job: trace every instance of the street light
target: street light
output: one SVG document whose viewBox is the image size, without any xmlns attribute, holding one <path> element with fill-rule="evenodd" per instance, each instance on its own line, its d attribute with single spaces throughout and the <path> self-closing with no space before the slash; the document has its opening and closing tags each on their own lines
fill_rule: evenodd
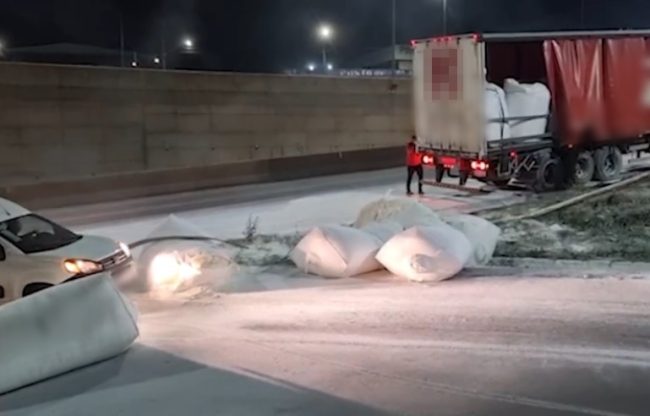
<svg viewBox="0 0 650 416">
<path fill-rule="evenodd" d="M 313 63 L 308 63 L 306 66 L 307 70 L 310 72 L 314 72 L 316 69 L 316 65 Z"/>
<path fill-rule="evenodd" d="M 180 43 L 176 47 L 169 49 L 166 48 L 164 33 L 161 37 L 161 51 L 162 59 L 160 59 L 163 69 L 167 69 L 167 60 L 168 54 L 175 52 L 178 50 L 183 49 L 187 51 L 194 51 L 196 46 L 195 42 L 191 37 L 187 36 L 181 39 Z"/>
<path fill-rule="evenodd" d="M 318 29 L 318 34 L 320 39 L 324 41 L 330 41 L 333 36 L 333 30 L 331 26 L 327 24 L 321 24 Z"/>
<path fill-rule="evenodd" d="M 327 65 L 327 69 L 328 71 L 332 71 L 334 69 L 334 65 L 332 63 L 328 63 Z"/>
<path fill-rule="evenodd" d="M 160 62 L 161 62 L 159 57 L 154 57 L 154 59 L 153 60 L 155 64 L 160 64 Z"/>
<path fill-rule="evenodd" d="M 328 65 L 327 52 L 327 47 L 331 42 L 334 36 L 334 30 L 332 26 L 326 23 L 323 23 L 317 27 L 317 35 L 322 44 L 322 67 L 324 71 Z"/>
<path fill-rule="evenodd" d="M 136 66 L 137 68 L 138 64 L 136 61 L 132 61 L 131 64 L 131 66 L 135 68 Z"/>
</svg>

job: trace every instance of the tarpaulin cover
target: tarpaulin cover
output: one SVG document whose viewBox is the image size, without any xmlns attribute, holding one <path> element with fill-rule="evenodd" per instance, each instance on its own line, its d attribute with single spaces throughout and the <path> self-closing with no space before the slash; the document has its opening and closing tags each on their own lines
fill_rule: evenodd
<svg viewBox="0 0 650 416">
<path fill-rule="evenodd" d="M 544 48 L 549 84 L 552 91 L 556 120 L 566 144 L 578 144 L 585 140 L 604 141 L 632 138 L 650 131 L 650 113 L 644 101 L 647 79 L 644 73 L 644 62 L 647 56 L 647 41 L 643 38 L 626 37 L 611 39 L 566 39 L 545 41 Z"/>
</svg>

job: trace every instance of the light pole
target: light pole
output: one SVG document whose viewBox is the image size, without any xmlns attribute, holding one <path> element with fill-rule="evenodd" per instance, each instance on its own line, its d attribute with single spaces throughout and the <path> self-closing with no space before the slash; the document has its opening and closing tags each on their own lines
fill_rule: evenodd
<svg viewBox="0 0 650 416">
<path fill-rule="evenodd" d="M 397 50 L 397 0 L 392 0 L 392 66 L 393 74 L 395 74 L 397 70 L 397 56 L 396 58 Z"/>
<path fill-rule="evenodd" d="M 124 20 L 124 16 L 122 12 L 120 12 L 120 65 L 121 67 L 125 67 L 125 35 Z"/>
<path fill-rule="evenodd" d="M 325 72 L 328 65 L 327 52 L 327 47 L 331 42 L 334 35 L 334 31 L 332 27 L 328 24 L 321 24 L 317 29 L 317 35 L 319 39 L 322 43 L 322 64 L 323 72 Z"/>
<path fill-rule="evenodd" d="M 442 0 L 443 16 L 443 34 L 446 35 L 448 34 L 448 24 L 447 9 L 448 11 L 447 4 L 447 0 Z"/>
<path fill-rule="evenodd" d="M 0 58 L 4 58 L 5 54 L 5 48 L 6 48 L 4 43 L 1 39 L 0 41 Z"/>
</svg>

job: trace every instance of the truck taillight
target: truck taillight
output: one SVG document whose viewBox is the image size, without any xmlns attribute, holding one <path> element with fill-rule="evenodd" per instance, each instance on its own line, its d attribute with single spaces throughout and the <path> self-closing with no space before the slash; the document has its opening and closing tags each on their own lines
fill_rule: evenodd
<svg viewBox="0 0 650 416">
<path fill-rule="evenodd" d="M 473 161 L 472 160 L 471 165 L 472 170 L 479 171 L 485 171 L 489 169 L 489 163 L 484 161 Z"/>
</svg>

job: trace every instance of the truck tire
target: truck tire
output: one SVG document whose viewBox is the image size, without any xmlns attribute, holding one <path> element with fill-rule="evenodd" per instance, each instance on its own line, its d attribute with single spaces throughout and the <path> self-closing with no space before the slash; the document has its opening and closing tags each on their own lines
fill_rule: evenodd
<svg viewBox="0 0 650 416">
<path fill-rule="evenodd" d="M 540 193 L 554 191 L 562 188 L 564 183 L 565 176 L 562 162 L 560 158 L 547 156 L 541 159 L 539 162 L 532 186 L 534 191 Z"/>
<path fill-rule="evenodd" d="M 607 146 L 597 149 L 594 153 L 595 171 L 594 176 L 597 181 L 606 182 L 614 181 L 621 178 L 623 166 L 623 159 L 621 151 L 617 147 L 611 146 Z"/>
<path fill-rule="evenodd" d="M 585 185 L 592 181 L 594 177 L 595 171 L 595 164 L 594 157 L 592 153 L 587 151 L 579 154 L 577 158 L 574 177 L 576 185 Z"/>
</svg>

